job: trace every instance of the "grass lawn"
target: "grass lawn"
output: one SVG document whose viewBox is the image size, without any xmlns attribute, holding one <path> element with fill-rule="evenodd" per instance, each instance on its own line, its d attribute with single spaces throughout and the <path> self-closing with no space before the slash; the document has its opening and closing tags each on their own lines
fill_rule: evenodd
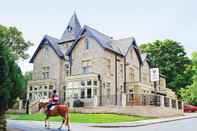
<svg viewBox="0 0 197 131">
<path fill-rule="evenodd" d="M 110 114 L 84 114 L 74 113 L 70 113 L 70 118 L 71 122 L 78 123 L 111 123 L 126 122 L 139 121 L 139 120 L 154 119 L 151 117 L 133 116 L 122 115 Z M 45 117 L 45 115 L 41 113 L 37 113 L 37 114 L 30 115 L 24 114 L 7 114 L 7 118 L 9 119 L 18 120 L 30 120 L 39 121 L 43 121 Z M 58 121 L 58 122 L 62 121 L 62 118 L 59 116 L 55 117 L 52 117 L 48 120 L 53 121 Z"/>
</svg>

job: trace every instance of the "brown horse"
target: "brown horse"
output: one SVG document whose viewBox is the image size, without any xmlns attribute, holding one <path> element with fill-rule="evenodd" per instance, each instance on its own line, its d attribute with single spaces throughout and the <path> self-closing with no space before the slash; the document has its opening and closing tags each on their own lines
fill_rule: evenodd
<svg viewBox="0 0 197 131">
<path fill-rule="evenodd" d="M 43 108 L 45 112 L 46 117 L 45 120 L 45 127 L 49 128 L 49 123 L 48 121 L 49 117 L 53 116 L 57 116 L 59 115 L 63 117 L 63 120 L 61 126 L 57 129 L 61 129 L 65 122 L 65 126 L 69 127 L 68 128 L 68 131 L 70 131 L 69 118 L 69 111 L 68 106 L 64 105 L 56 105 L 56 107 L 52 110 L 49 111 L 51 112 L 47 112 L 47 108 L 48 102 L 40 102 L 38 105 L 39 111 Z"/>
</svg>

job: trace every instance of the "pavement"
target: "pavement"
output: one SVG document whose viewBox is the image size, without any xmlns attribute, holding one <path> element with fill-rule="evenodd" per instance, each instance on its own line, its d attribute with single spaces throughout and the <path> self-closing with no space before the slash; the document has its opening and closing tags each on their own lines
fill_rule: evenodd
<svg viewBox="0 0 197 131">
<path fill-rule="evenodd" d="M 182 116 L 169 118 L 165 118 L 148 120 L 139 121 L 133 122 L 115 123 L 99 124 L 95 124 L 91 123 L 85 124 L 71 123 L 71 131 L 93 131 L 91 130 L 98 131 L 119 131 L 120 129 L 126 131 L 132 131 L 130 130 L 139 131 L 167 131 L 165 130 L 172 131 L 197 131 L 197 123 L 196 125 L 197 119 L 197 113 L 191 113 L 184 116 Z M 8 128 L 12 131 L 60 131 L 57 129 L 61 123 L 59 122 L 51 122 L 50 125 L 50 129 L 48 129 L 44 128 L 44 122 L 32 121 L 24 121 L 12 120 L 8 120 Z M 63 127 L 62 131 L 66 129 L 64 128 Z"/>
</svg>

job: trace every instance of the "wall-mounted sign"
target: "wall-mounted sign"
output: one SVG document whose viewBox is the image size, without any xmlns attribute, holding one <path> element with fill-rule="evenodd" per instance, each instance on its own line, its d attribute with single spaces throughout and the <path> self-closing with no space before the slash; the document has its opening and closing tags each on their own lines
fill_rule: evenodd
<svg viewBox="0 0 197 131">
<path fill-rule="evenodd" d="M 159 68 L 151 68 L 150 71 L 151 77 L 151 81 L 159 81 Z"/>
</svg>

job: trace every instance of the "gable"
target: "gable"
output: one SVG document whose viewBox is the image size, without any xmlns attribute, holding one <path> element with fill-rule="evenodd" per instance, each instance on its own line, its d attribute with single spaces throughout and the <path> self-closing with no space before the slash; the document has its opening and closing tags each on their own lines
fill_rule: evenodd
<svg viewBox="0 0 197 131">
<path fill-rule="evenodd" d="M 64 59 L 64 55 L 60 49 L 59 48 L 57 44 L 59 41 L 56 39 L 47 35 L 44 36 L 44 37 L 37 48 L 32 57 L 30 60 L 30 63 L 33 63 L 35 58 L 40 50 L 40 48 L 41 50 L 43 46 L 47 44 L 49 46 L 53 49 L 56 54 L 60 59 Z"/>
</svg>

